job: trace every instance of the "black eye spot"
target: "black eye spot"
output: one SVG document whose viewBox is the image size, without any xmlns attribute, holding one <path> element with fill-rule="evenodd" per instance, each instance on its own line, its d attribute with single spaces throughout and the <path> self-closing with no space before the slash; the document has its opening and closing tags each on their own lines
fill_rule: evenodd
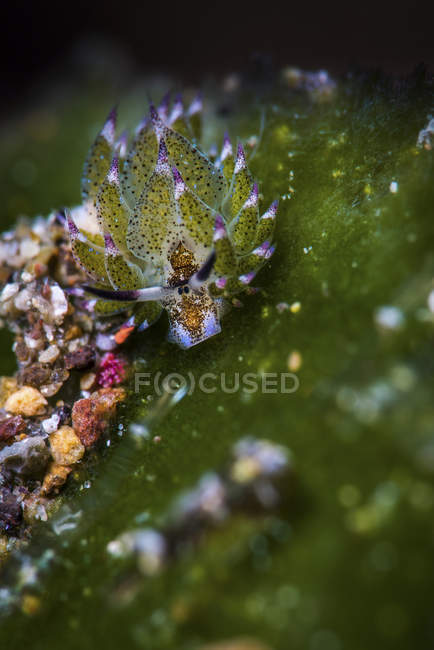
<svg viewBox="0 0 434 650">
<path fill-rule="evenodd" d="M 178 294 L 181 295 L 182 295 L 183 291 L 183 289 L 184 288 L 180 287 L 178 289 Z"/>
<path fill-rule="evenodd" d="M 188 294 L 189 292 L 189 288 L 187 285 L 184 289 L 184 293 Z"/>
</svg>

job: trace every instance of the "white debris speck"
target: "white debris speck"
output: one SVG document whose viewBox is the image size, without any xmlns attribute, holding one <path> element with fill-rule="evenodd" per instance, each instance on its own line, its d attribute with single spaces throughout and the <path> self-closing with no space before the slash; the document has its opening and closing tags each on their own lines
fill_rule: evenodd
<svg viewBox="0 0 434 650">
<path fill-rule="evenodd" d="M 177 501 L 174 507 L 175 512 L 182 517 L 189 517 L 196 512 L 201 512 L 208 515 L 216 521 L 221 520 L 226 516 L 226 510 L 225 506 L 226 492 L 225 487 L 221 478 L 212 471 L 202 476 L 198 486 L 194 489 L 183 494 Z"/>
<path fill-rule="evenodd" d="M 309 247 L 304 247 L 303 250 L 304 254 L 309 254 L 312 250 L 312 246 L 307 246 Z"/>
<path fill-rule="evenodd" d="M 55 285 L 51 287 L 51 302 L 53 310 L 53 317 L 55 321 L 61 323 L 68 309 L 68 302 L 66 298 L 65 294 L 59 286 Z"/>
<path fill-rule="evenodd" d="M 38 242 L 29 237 L 23 239 L 20 245 L 20 253 L 22 257 L 26 259 L 30 259 L 34 257 L 38 254 L 40 250 L 40 246 Z"/>
<path fill-rule="evenodd" d="M 67 346 L 68 350 L 68 352 L 72 353 L 77 351 L 81 346 L 81 342 L 80 339 L 73 339 L 73 340 L 69 342 Z"/>
<path fill-rule="evenodd" d="M 428 306 L 431 312 L 434 313 L 434 290 L 432 290 L 429 295 L 428 298 L 427 303 L 428 301 Z"/>
<path fill-rule="evenodd" d="M 144 425 L 139 423 L 132 423 L 129 428 L 130 433 L 135 436 L 145 438 L 149 438 L 149 432 L 148 428 Z M 118 433 L 119 435 L 123 435 L 123 431 L 119 431 Z"/>
<path fill-rule="evenodd" d="M 398 191 L 398 184 L 396 181 L 392 181 L 390 184 L 389 189 L 391 193 L 396 194 Z"/>
<path fill-rule="evenodd" d="M 42 318 L 45 320 L 50 318 L 51 310 L 51 306 L 49 302 L 44 298 L 38 294 L 32 297 L 32 306 L 40 312 Z"/>
<path fill-rule="evenodd" d="M 30 273 L 26 271 L 23 271 L 21 275 L 21 278 L 23 282 L 27 284 L 31 282 L 35 279 L 35 276 Z"/>
<path fill-rule="evenodd" d="M 54 340 L 54 338 L 53 327 L 50 325 L 46 323 L 43 323 L 43 326 L 47 340 L 50 342 Z"/>
<path fill-rule="evenodd" d="M 258 440 L 250 437 L 246 437 L 238 441 L 234 447 L 233 451 L 235 459 L 231 469 L 231 478 L 239 483 L 247 483 L 260 477 L 275 475 L 282 473 L 289 466 L 290 458 L 288 450 L 267 440 Z"/>
<path fill-rule="evenodd" d="M 103 351 L 107 351 L 115 349 L 117 345 L 113 335 L 104 334 L 102 333 L 98 333 L 95 343 L 98 348 Z"/>
<path fill-rule="evenodd" d="M 11 590 L 3 587 L 4 588 L 0 588 L 0 612 L 2 613 L 8 611 L 9 606 L 13 604 L 14 600 L 14 596 L 12 594 Z"/>
<path fill-rule="evenodd" d="M 394 306 L 387 305 L 379 308 L 375 311 L 374 317 L 376 324 L 385 329 L 390 330 L 394 330 L 398 329 L 402 327 L 404 323 L 404 315 L 400 309 Z"/>
<path fill-rule="evenodd" d="M 33 564 L 31 559 L 27 556 L 23 558 L 21 566 L 18 572 L 17 584 L 21 587 L 37 584 L 38 575 L 36 566 Z"/>
<path fill-rule="evenodd" d="M 35 235 L 41 239 L 46 238 L 47 220 L 43 217 L 36 217 L 32 224 L 32 230 Z M 55 213 L 52 213 L 49 218 L 50 220 L 54 217 Z"/>
<path fill-rule="evenodd" d="M 167 546 L 164 537 L 157 531 L 150 528 L 146 528 L 124 533 L 118 538 L 109 542 L 106 548 L 108 553 L 115 558 L 122 558 L 135 555 L 137 559 L 137 565 L 142 574 L 147 575 L 151 575 L 156 573 L 163 567 L 167 551 Z"/>
<path fill-rule="evenodd" d="M 107 545 L 107 550 L 108 554 L 116 558 L 120 558 L 124 556 L 125 551 L 124 549 L 124 545 L 121 541 L 117 540 L 111 540 Z"/>
<path fill-rule="evenodd" d="M 19 292 L 15 298 L 14 303 L 17 310 L 23 311 L 27 311 L 31 305 L 32 293 L 29 289 L 24 289 Z"/>
<path fill-rule="evenodd" d="M 137 554 L 137 564 L 139 569 L 143 575 L 154 575 L 161 569 L 164 564 L 167 551 L 166 541 L 162 535 L 153 529 L 143 529 L 136 534 L 135 546 Z"/>
<path fill-rule="evenodd" d="M 3 240 L 0 244 L 0 262 L 3 263 L 7 262 L 11 266 L 17 268 L 23 264 L 23 260 L 18 253 L 18 242 L 14 241 L 5 241 L 7 234 L 3 233 Z"/>
<path fill-rule="evenodd" d="M 58 347 L 55 345 L 51 345 L 45 350 L 39 353 L 38 360 L 42 363 L 51 363 L 55 361 L 59 355 L 60 352 Z"/>
<path fill-rule="evenodd" d="M 53 414 L 51 417 L 42 421 L 42 427 L 46 433 L 50 434 L 55 432 L 58 428 L 60 418 L 58 414 Z"/>
<path fill-rule="evenodd" d="M 279 302 L 276 306 L 277 311 L 280 313 L 285 312 L 283 311 L 289 310 L 289 304 L 285 302 Z"/>
<path fill-rule="evenodd" d="M 38 338 L 34 338 L 29 335 L 25 334 L 24 339 L 26 345 L 29 349 L 33 349 L 38 350 L 42 348 L 44 344 L 44 341 L 42 337 Z"/>
<path fill-rule="evenodd" d="M 19 290 L 20 286 L 18 283 L 8 283 L 3 289 L 0 295 L 0 300 L 1 302 L 5 302 L 9 300 L 17 294 Z"/>
<path fill-rule="evenodd" d="M 52 528 L 56 535 L 60 535 L 65 532 L 70 530 L 74 530 L 77 526 L 81 518 L 82 514 L 81 510 L 75 512 L 72 512 L 70 508 L 67 506 L 61 510 L 52 523 Z"/>
</svg>

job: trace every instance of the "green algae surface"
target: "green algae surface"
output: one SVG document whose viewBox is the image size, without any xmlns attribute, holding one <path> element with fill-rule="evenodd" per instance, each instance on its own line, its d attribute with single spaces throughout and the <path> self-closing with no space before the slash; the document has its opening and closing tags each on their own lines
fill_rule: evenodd
<svg viewBox="0 0 434 650">
<path fill-rule="evenodd" d="M 231 100 L 232 113 L 218 117 L 219 92 L 211 93 L 209 104 L 211 137 L 225 128 L 244 139 L 258 134 L 261 115 L 264 127 L 250 165 L 259 182 L 264 207 L 279 197 L 275 255 L 254 281 L 262 289 L 225 317 L 221 334 L 185 352 L 164 341 L 168 323 L 164 320 L 130 341 L 138 372 L 182 375 L 198 382 L 203 373 L 223 374 L 231 387 L 237 375 L 296 372 L 300 387 L 291 393 L 267 383 L 267 392 L 223 391 L 218 379 L 214 393 L 195 389 L 154 422 L 150 436 L 139 448 L 114 425 L 113 438 L 119 439 L 89 470 L 90 490 L 67 487 L 66 506 L 82 513 L 75 530 L 56 537 L 41 524 L 27 550 L 35 555 L 54 547 L 56 559 L 36 590 L 42 605 L 34 616 L 15 611 L 3 620 L 0 636 L 10 648 L 134 648 L 191 650 L 209 642 L 241 636 L 253 637 L 278 650 L 401 649 L 431 645 L 434 637 L 429 600 L 433 576 L 434 436 L 432 333 L 433 248 L 434 222 L 433 152 L 415 146 L 434 104 L 433 86 L 416 76 L 402 85 L 370 74 L 342 81 L 330 101 L 315 104 L 306 93 L 289 91 L 282 83 L 247 89 Z M 125 530 L 141 523 L 158 528 L 172 501 L 208 471 L 223 467 L 233 444 L 245 434 L 266 438 L 292 449 L 297 479 L 290 504 L 268 516 L 235 516 L 157 576 L 144 578 L 136 596 L 121 607 L 112 606 L 121 568 L 106 552 L 107 543 Z M 107 112 L 110 91 L 71 104 L 61 103 L 55 115 L 59 136 L 47 138 L 43 147 L 24 131 L 4 152 L 0 166 L 15 169 L 30 158 L 39 180 L 17 189 L 13 178 L 3 192 L 10 224 L 19 196 L 28 214 L 47 212 L 59 202 L 77 203 L 81 162 L 92 136 L 91 126 Z M 129 422 L 145 418 L 156 399 L 152 385 L 133 393 L 120 421 L 126 431 Z M 60 140 L 72 144 L 68 156 L 62 158 Z"/>
</svg>

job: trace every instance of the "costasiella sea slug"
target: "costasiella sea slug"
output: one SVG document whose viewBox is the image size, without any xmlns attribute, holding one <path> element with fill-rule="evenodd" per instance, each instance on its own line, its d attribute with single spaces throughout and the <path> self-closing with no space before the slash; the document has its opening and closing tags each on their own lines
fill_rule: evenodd
<svg viewBox="0 0 434 650">
<path fill-rule="evenodd" d="M 274 252 L 272 241 L 277 205 L 277 201 L 260 217 L 258 187 L 249 171 L 243 147 L 239 143 L 235 154 L 229 137 L 225 135 L 221 154 L 214 160 L 199 149 L 201 101 L 196 99 L 186 112 L 179 98 L 170 110 L 167 100 L 157 110 L 151 106 L 149 116 L 139 125 L 129 147 L 126 134 L 116 139 L 116 113 L 112 111 L 90 150 L 85 163 L 82 184 L 83 205 L 66 213 L 73 256 L 92 281 L 75 292 L 80 295 L 90 295 L 86 305 L 98 315 L 111 315 L 122 312 L 128 312 L 128 327 L 143 330 L 153 323 L 165 308 L 169 319 L 169 340 L 186 349 L 221 331 L 220 319 L 227 305 L 239 294 L 246 291 L 258 271 Z"/>
</svg>

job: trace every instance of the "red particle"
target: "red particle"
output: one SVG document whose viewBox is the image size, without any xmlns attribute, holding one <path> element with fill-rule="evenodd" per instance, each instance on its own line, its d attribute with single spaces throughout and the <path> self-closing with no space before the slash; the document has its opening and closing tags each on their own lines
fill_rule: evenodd
<svg viewBox="0 0 434 650">
<path fill-rule="evenodd" d="M 105 388 L 122 383 L 125 379 L 126 375 L 126 362 L 124 358 L 117 356 L 112 352 L 108 352 L 103 357 L 100 364 L 97 375 L 97 384 Z"/>
<path fill-rule="evenodd" d="M 104 388 L 93 393 L 90 397 L 79 400 L 74 404 L 72 411 L 72 421 L 73 427 L 82 444 L 89 447 L 96 443 L 102 434 L 106 431 L 110 419 L 115 415 L 116 409 L 116 404 L 124 400 L 126 396 L 124 389 L 120 388 L 110 389 Z"/>
<path fill-rule="evenodd" d="M 0 422 L 0 441 L 5 441 L 14 436 L 18 434 L 23 432 L 26 428 L 26 423 L 23 418 L 19 415 L 15 416 L 9 417 Z"/>
</svg>

